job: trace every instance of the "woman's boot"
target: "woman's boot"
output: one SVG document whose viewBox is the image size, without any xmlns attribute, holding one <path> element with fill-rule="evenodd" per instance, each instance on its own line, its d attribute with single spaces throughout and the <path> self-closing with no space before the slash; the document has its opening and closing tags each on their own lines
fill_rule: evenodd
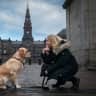
<svg viewBox="0 0 96 96">
<path fill-rule="evenodd" d="M 57 83 L 53 86 L 59 88 L 61 86 L 59 85 L 64 85 L 65 84 L 65 80 L 64 80 L 62 75 L 60 76 L 58 76 L 58 78 Z"/>
<path fill-rule="evenodd" d="M 73 87 L 72 85 L 71 89 L 78 90 L 79 88 L 80 79 L 76 77 L 73 77 L 69 80 L 72 81 Z"/>
</svg>

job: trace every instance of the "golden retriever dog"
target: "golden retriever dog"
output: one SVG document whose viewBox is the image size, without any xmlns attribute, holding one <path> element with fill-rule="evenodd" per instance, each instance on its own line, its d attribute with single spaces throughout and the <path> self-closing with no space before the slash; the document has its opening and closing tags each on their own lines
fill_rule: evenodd
<svg viewBox="0 0 96 96">
<path fill-rule="evenodd" d="M 23 64 L 25 57 L 31 56 L 28 54 L 31 54 L 27 51 L 29 50 L 25 48 L 19 48 L 16 52 L 11 58 L 1 65 L 0 66 L 0 88 L 6 89 L 6 83 L 9 81 L 13 82 L 13 84 L 14 84 L 16 88 L 20 88 L 21 87 L 16 80 L 17 76 L 17 75 L 23 67 Z"/>
</svg>

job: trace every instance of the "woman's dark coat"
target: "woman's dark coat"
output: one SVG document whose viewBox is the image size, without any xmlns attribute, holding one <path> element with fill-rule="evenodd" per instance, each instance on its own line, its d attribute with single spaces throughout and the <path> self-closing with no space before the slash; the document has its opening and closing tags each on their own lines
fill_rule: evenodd
<svg viewBox="0 0 96 96">
<path fill-rule="evenodd" d="M 56 56 L 52 51 L 51 49 L 49 52 L 49 54 L 43 53 L 45 54 L 41 53 L 41 57 L 42 57 L 44 63 L 41 68 L 41 71 L 40 76 L 47 76 L 47 74 L 45 74 L 45 70 L 49 69 L 47 68 L 53 66 L 54 63 L 55 65 L 55 58 Z"/>
<path fill-rule="evenodd" d="M 59 53 L 56 57 L 56 61 L 55 64 L 47 69 L 48 73 L 50 79 L 58 79 L 58 76 L 63 76 L 64 80 L 68 80 L 72 78 L 73 76 L 74 75 L 75 75 L 78 70 L 78 65 L 74 57 L 68 49 L 64 49 L 63 51 Z"/>
<path fill-rule="evenodd" d="M 49 61 L 51 60 L 49 59 L 54 59 L 53 62 L 54 60 L 54 64 L 49 64 L 51 65 L 46 68 L 46 69 L 48 72 L 48 78 L 51 79 L 58 79 L 58 76 L 62 76 L 65 81 L 70 79 L 75 75 L 78 70 L 78 65 L 75 58 L 74 57 L 71 53 L 69 49 L 65 48 L 67 49 L 64 48 L 63 50 L 56 55 L 54 56 L 56 57 L 52 58 L 52 54 L 50 52 L 51 55 L 47 58 L 43 53 L 43 58 L 46 64 L 47 63 L 51 63 Z"/>
</svg>

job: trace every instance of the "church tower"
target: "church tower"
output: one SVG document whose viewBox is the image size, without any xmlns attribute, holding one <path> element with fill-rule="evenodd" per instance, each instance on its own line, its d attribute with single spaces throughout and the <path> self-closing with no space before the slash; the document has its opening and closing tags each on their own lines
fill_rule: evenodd
<svg viewBox="0 0 96 96">
<path fill-rule="evenodd" d="M 24 32 L 22 40 L 23 44 L 25 42 L 27 44 L 30 42 L 28 41 L 33 42 L 32 31 L 32 26 L 30 12 L 29 7 L 27 2 L 26 14 L 25 17 L 24 28 L 23 26 Z"/>
</svg>

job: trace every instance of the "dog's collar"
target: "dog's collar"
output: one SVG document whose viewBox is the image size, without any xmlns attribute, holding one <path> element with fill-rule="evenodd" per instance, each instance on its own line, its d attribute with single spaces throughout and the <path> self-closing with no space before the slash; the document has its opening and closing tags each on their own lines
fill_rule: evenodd
<svg viewBox="0 0 96 96">
<path fill-rule="evenodd" d="M 11 57 L 19 61 L 24 65 L 24 62 L 20 59 L 16 57 Z"/>
</svg>

